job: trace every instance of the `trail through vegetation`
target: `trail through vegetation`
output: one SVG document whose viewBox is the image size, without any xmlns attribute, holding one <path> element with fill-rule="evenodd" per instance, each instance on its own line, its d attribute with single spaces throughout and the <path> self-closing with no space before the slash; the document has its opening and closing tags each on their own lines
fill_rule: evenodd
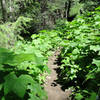
<svg viewBox="0 0 100 100">
<path fill-rule="evenodd" d="M 69 97 L 71 94 L 71 90 L 65 91 L 64 92 L 61 88 L 62 86 L 55 81 L 60 78 L 58 76 L 57 70 L 60 66 L 59 67 L 57 63 L 56 60 L 57 62 L 57 57 L 60 53 L 60 50 L 56 50 L 58 51 L 55 51 L 51 57 L 49 57 L 48 62 L 48 64 L 47 64 L 50 70 L 51 70 L 51 74 L 46 77 L 46 81 L 44 87 L 47 92 L 48 96 L 48 100 L 71 100 L 71 98 Z"/>
<path fill-rule="evenodd" d="M 7 3 L 8 11 L 5 5 L 6 5 L 7 0 L 1 0 L 1 4 L 0 11 L 7 11 L 4 13 L 0 13 L 2 14 L 0 23 L 0 100 L 100 100 L 100 7 L 96 7 L 100 2 L 99 0 L 95 0 L 95 3 L 91 11 L 88 9 L 83 13 L 84 8 L 91 7 L 87 4 L 82 6 L 81 4 L 85 2 L 89 3 L 94 0 L 79 0 L 71 0 L 60 2 L 61 0 L 58 2 L 51 0 L 24 0 L 15 0 L 14 6 L 11 6 L 13 2 L 10 0 L 10 3 Z M 48 27 L 50 18 L 54 23 L 50 22 L 53 27 Z M 11 19 L 17 14 L 19 14 L 15 19 Z M 82 13 L 80 17 L 78 13 Z M 14 9 L 18 7 L 17 11 Z M 52 6 L 54 8 L 48 8 Z M 59 50 L 58 47 L 62 47 Z M 61 4 L 64 6 L 60 6 Z M 14 14 L 13 16 L 11 12 Z M 71 20 L 69 21 L 69 17 Z M 76 8 L 79 7 L 79 9 Z M 81 5 L 79 6 L 76 5 Z M 8 15 L 8 20 L 7 18 Z M 51 69 L 51 74 L 50 72 Z"/>
</svg>

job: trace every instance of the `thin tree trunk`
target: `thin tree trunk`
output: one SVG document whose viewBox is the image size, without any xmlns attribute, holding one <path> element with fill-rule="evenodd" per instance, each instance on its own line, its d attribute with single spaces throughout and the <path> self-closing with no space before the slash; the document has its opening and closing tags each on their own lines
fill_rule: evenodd
<svg viewBox="0 0 100 100">
<path fill-rule="evenodd" d="M 71 2 L 72 1 L 68 0 L 69 1 L 65 2 L 65 18 L 67 19 L 69 15 L 70 6 Z"/>
<path fill-rule="evenodd" d="M 14 9 L 12 8 L 13 2 L 13 0 L 9 0 L 10 6 L 9 8 L 10 12 L 10 21 L 14 21 Z"/>
<path fill-rule="evenodd" d="M 68 14 L 67 16 L 68 10 L 68 4 L 69 3 L 65 2 L 65 16 L 66 20 L 67 18 Z"/>
<path fill-rule="evenodd" d="M 7 20 L 7 13 L 6 4 L 6 0 L 0 0 L 1 1 L 1 5 L 2 11 L 3 22 L 6 22 Z"/>
</svg>

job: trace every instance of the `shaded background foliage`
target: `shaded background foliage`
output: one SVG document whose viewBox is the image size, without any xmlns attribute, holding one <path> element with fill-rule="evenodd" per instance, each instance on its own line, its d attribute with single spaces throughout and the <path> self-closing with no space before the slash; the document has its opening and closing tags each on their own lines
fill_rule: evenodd
<svg viewBox="0 0 100 100">
<path fill-rule="evenodd" d="M 60 0 L 1 0 L 0 13 L 0 17 L 1 21 L 0 22 L 4 22 L 7 21 L 5 22 L 12 21 L 16 21 L 19 16 L 21 16 L 33 18 L 34 22 L 35 23 L 36 23 L 40 24 L 44 26 L 43 28 L 47 27 L 46 26 L 46 25 L 50 25 L 50 23 L 54 24 L 56 20 L 56 19 L 63 18 L 67 18 L 68 21 L 68 17 L 72 17 L 81 13 L 83 13 L 89 10 L 94 10 L 94 8 L 98 6 L 100 3 L 100 1 L 98 0 L 62 0 L 64 1 Z M 4 11 L 6 12 L 3 12 Z"/>
<path fill-rule="evenodd" d="M 0 45 L 4 47 L 9 47 L 7 45 L 11 44 L 15 44 L 13 43 L 16 42 L 16 38 L 19 39 L 19 37 L 22 39 L 20 36 L 17 35 L 20 35 L 25 38 L 30 36 L 34 33 L 39 33 L 37 32 L 43 29 L 51 29 L 55 28 L 55 24 L 59 22 L 59 20 L 64 19 L 70 21 L 71 21 L 76 17 L 79 15 L 91 10 L 92 10 L 99 5 L 100 5 L 100 1 L 98 0 L 1 0 L 0 3 L 0 22 L 2 25 L 0 25 L 0 27 L 3 29 L 0 29 L 0 37 L 2 38 L 0 41 Z M 15 23 L 15 29 L 13 28 L 12 30 L 13 23 Z M 28 17 L 29 21 L 26 22 L 26 21 Z M 7 23 L 5 24 L 2 23 Z M 17 28 L 17 32 L 16 30 Z M 20 19 L 22 20 L 19 20 Z M 27 33 L 29 34 L 26 34 Z"/>
</svg>

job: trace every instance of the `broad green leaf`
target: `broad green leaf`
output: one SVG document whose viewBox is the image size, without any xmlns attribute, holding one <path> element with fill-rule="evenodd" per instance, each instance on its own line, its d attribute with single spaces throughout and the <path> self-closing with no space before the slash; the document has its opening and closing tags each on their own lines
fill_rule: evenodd
<svg viewBox="0 0 100 100">
<path fill-rule="evenodd" d="M 5 99 L 4 95 L 1 99 L 1 100 L 5 100 Z"/>
<path fill-rule="evenodd" d="M 82 100 L 83 98 L 83 96 L 79 93 L 77 93 L 75 97 L 76 100 Z"/>
<path fill-rule="evenodd" d="M 86 80 L 90 79 L 94 79 L 95 77 L 94 73 L 91 73 L 86 75 Z"/>
<path fill-rule="evenodd" d="M 15 74 L 13 73 L 8 74 L 5 78 L 4 89 L 4 94 L 7 95 L 11 90 L 12 92 L 12 90 L 17 78 Z"/>
<path fill-rule="evenodd" d="M 29 93 L 30 99 L 28 100 L 48 100 L 46 99 L 47 97 L 46 92 L 43 90 L 39 84 L 35 84 L 31 85 L 28 85 L 28 90 L 29 88 L 31 92 Z M 33 87 L 35 88 L 32 88 Z"/>
<path fill-rule="evenodd" d="M 96 98 L 97 94 L 94 92 L 90 94 L 92 95 L 88 98 L 85 100 L 96 100 Z"/>
<path fill-rule="evenodd" d="M 96 10 L 100 10 L 100 6 L 96 8 L 94 9 Z"/>
<path fill-rule="evenodd" d="M 42 65 L 43 63 L 43 57 L 39 57 L 35 55 L 37 54 L 31 53 L 24 53 L 18 54 L 14 54 L 14 52 L 10 52 L 8 49 L 0 48 L 0 64 L 5 64 L 12 65 L 13 66 L 18 65 L 23 62 L 26 61 L 30 61 L 34 62 L 34 64 L 38 65 Z"/>
<path fill-rule="evenodd" d="M 0 84 L 0 92 L 3 87 L 3 84 Z"/>
<path fill-rule="evenodd" d="M 11 62 L 13 60 L 14 56 L 14 52 L 9 51 L 9 50 L 4 48 L 0 48 L 0 64 L 6 64 L 6 62 Z"/>
<path fill-rule="evenodd" d="M 18 78 L 17 79 L 15 83 L 13 88 L 13 92 L 17 94 L 19 97 L 23 98 L 27 88 L 28 83 L 29 83 L 33 84 L 34 82 L 31 76 L 27 75 L 22 75 Z"/>
<path fill-rule="evenodd" d="M 92 64 L 96 64 L 98 68 L 99 66 L 100 68 L 100 60 L 93 59 L 93 60 Z"/>
<path fill-rule="evenodd" d="M 77 48 L 73 50 L 72 53 L 74 55 L 79 54 L 79 49 Z"/>
<path fill-rule="evenodd" d="M 9 92 L 13 92 L 20 97 L 23 98 L 27 88 L 28 83 L 34 84 L 34 82 L 31 76 L 27 75 L 22 75 L 19 77 L 15 77 L 17 76 L 13 73 L 8 74 L 5 78 L 4 89 L 4 93 L 6 96 Z"/>
<path fill-rule="evenodd" d="M 98 54 L 99 56 L 100 54 L 100 50 Z"/>
<path fill-rule="evenodd" d="M 94 50 L 95 52 L 100 50 L 100 45 L 91 45 L 90 48 L 90 50 Z"/>
</svg>

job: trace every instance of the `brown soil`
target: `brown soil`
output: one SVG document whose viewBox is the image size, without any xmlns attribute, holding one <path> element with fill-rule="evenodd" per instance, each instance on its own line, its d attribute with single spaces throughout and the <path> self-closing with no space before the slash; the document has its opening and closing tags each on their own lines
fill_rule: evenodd
<svg viewBox="0 0 100 100">
<path fill-rule="evenodd" d="M 55 63 L 57 59 L 57 57 L 60 53 L 60 50 L 56 50 L 58 51 L 54 52 L 53 56 L 49 57 L 48 62 L 48 66 L 51 71 L 51 73 L 48 77 L 47 75 L 46 81 L 44 85 L 44 87 L 47 92 L 48 96 L 48 100 L 70 100 L 72 99 L 68 96 L 71 94 L 71 90 L 64 91 L 61 89 L 61 85 L 55 82 L 55 80 L 59 79 L 58 78 L 58 75 L 55 69 L 59 68 L 60 67 L 56 64 Z"/>
</svg>

